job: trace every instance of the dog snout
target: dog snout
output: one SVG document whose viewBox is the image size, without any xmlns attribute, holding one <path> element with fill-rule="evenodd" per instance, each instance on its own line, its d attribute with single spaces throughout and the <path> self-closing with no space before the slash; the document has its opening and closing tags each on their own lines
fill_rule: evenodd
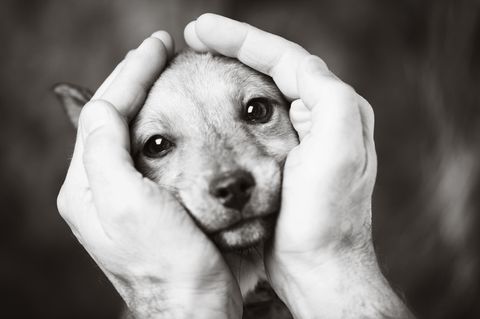
<svg viewBox="0 0 480 319">
<path fill-rule="evenodd" d="M 245 205 L 249 200 L 256 182 L 253 177 L 249 172 L 242 170 L 238 170 L 236 171 L 223 173 L 212 180 L 210 184 L 210 194 L 214 197 L 225 207 L 237 210 L 242 210 Z"/>
</svg>

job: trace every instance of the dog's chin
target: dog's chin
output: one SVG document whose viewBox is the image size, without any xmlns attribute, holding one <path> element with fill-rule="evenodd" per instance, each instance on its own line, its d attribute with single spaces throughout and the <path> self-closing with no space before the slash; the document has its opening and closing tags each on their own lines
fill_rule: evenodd
<svg viewBox="0 0 480 319">
<path fill-rule="evenodd" d="M 277 214 L 271 214 L 267 216 L 262 216 L 246 219 L 243 220 L 225 229 L 221 230 L 214 235 L 213 239 L 219 249 L 224 252 L 235 252 L 242 253 L 251 249 L 258 245 L 262 242 L 271 237 L 276 220 Z"/>
</svg>

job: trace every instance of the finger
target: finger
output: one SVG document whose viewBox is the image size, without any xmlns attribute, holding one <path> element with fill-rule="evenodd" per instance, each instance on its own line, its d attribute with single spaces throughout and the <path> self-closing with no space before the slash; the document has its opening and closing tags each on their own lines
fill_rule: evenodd
<svg viewBox="0 0 480 319">
<path fill-rule="evenodd" d="M 172 37 L 168 32 L 161 30 L 153 33 L 151 36 L 152 37 L 159 39 L 164 45 L 167 51 L 168 59 L 171 59 L 175 53 L 175 45 L 174 41 Z"/>
<path fill-rule="evenodd" d="M 119 233 L 128 230 L 136 233 L 138 224 L 153 218 L 164 218 L 168 219 L 174 217 L 175 222 L 181 220 L 180 214 L 158 214 L 162 209 L 162 205 L 171 211 L 177 212 L 181 207 L 169 193 L 162 192 L 157 184 L 143 177 L 135 168 L 129 150 L 130 143 L 128 125 L 124 118 L 118 112 L 108 101 L 98 100 L 87 103 L 80 119 L 80 127 L 83 133 L 84 147 L 83 163 L 90 187 L 92 196 L 101 226 L 107 236 L 113 240 Z M 87 228 L 88 223 L 84 223 Z"/>
<path fill-rule="evenodd" d="M 359 107 L 362 124 L 363 132 L 363 137 L 364 145 L 367 154 L 365 168 L 368 172 L 372 180 L 372 188 L 376 179 L 377 167 L 377 159 L 375 147 L 374 136 L 374 113 L 372 108 L 368 101 L 361 96 L 358 96 L 359 100 Z"/>
<path fill-rule="evenodd" d="M 95 253 L 96 250 L 106 246 L 111 242 L 104 230 L 98 216 L 96 208 L 92 200 L 86 197 L 91 197 L 92 193 L 93 192 L 89 191 L 83 195 L 84 198 L 76 203 L 72 201 L 69 204 L 69 211 L 72 212 L 68 218 L 62 215 L 69 226 L 72 232 L 77 239 L 86 249 L 89 253 Z"/>
<path fill-rule="evenodd" d="M 206 47 L 211 51 L 220 53 L 227 56 L 236 58 L 245 64 L 261 72 L 271 76 L 284 95 L 291 99 L 299 98 L 297 87 L 296 74 L 296 70 L 301 60 L 310 54 L 305 49 L 294 43 L 280 37 L 258 29 L 247 24 L 243 23 L 217 15 L 211 14 L 204 14 L 195 21 L 187 26 L 185 30 L 185 39 L 192 48 L 204 51 Z"/>
<path fill-rule="evenodd" d="M 300 141 L 301 142 L 306 135 L 310 131 L 312 123 L 311 120 L 311 111 L 306 107 L 301 99 L 296 99 L 298 100 L 293 101 L 291 105 L 289 113 L 290 115 L 290 119 L 295 130 L 297 131 Z"/>
<path fill-rule="evenodd" d="M 306 108 L 310 110 L 312 125 L 309 133 L 311 140 L 319 146 L 309 148 L 312 163 L 320 160 L 328 153 L 334 154 L 340 159 L 350 160 L 363 155 L 365 151 L 363 136 L 363 125 L 359 107 L 359 98 L 357 93 L 349 86 L 324 69 L 323 62 L 319 58 L 312 56 L 305 59 L 300 66 L 298 72 L 298 84 L 301 97 Z"/>
<path fill-rule="evenodd" d="M 201 52 L 207 52 L 211 51 L 216 52 L 215 50 L 211 49 L 208 48 L 198 37 L 195 30 L 196 21 L 190 21 L 186 26 L 184 30 L 184 37 L 186 42 L 190 47 L 196 51 Z"/>
<path fill-rule="evenodd" d="M 83 165 L 82 155 L 83 153 L 83 144 L 81 131 L 77 130 L 77 134 L 74 151 L 65 179 L 58 196 L 57 201 L 57 206 L 61 216 L 69 225 L 73 232 L 76 226 L 76 219 L 77 207 L 85 206 L 84 195 L 89 192 L 89 184 Z"/>
<path fill-rule="evenodd" d="M 97 99 L 104 95 L 106 91 L 122 69 L 126 59 L 136 51 L 131 49 L 127 54 L 125 58 L 117 65 L 113 71 L 101 85 L 97 90 L 93 96 L 91 100 Z M 150 36 L 160 40 L 164 45 L 167 51 L 168 60 L 173 57 L 175 48 L 173 38 L 165 31 L 156 31 Z"/>
<path fill-rule="evenodd" d="M 140 86 L 140 91 L 154 81 L 158 72 L 162 69 L 165 63 L 165 50 L 173 54 L 174 48 L 173 40 L 167 32 L 163 31 L 157 31 L 149 38 L 143 42 L 138 49 L 130 51 L 127 56 L 114 70 L 107 78 L 91 99 L 94 100 L 104 96 L 108 98 L 109 96 L 117 100 L 119 96 L 114 94 L 119 92 L 121 98 L 122 90 L 122 83 L 128 81 L 128 76 L 132 74 L 132 83 L 126 83 L 126 90 L 131 91 Z M 67 173 L 66 181 L 68 185 L 74 184 L 80 190 L 89 188 L 88 182 L 83 165 L 83 139 L 77 135 L 76 144 L 71 164 Z M 147 58 L 153 55 L 152 66 L 146 66 L 140 61 L 143 57 Z M 125 101 L 116 107 L 120 110 L 124 110 L 129 108 L 128 101 Z M 145 95 L 145 92 L 139 92 L 140 95 Z M 139 105 L 132 105 L 131 107 L 135 108 Z M 79 128 L 78 132 L 82 132 Z M 134 95 L 136 93 L 129 93 Z"/>
<path fill-rule="evenodd" d="M 76 226 L 78 230 L 78 234 L 76 236 L 78 240 L 95 260 L 95 255 L 105 255 L 97 252 L 111 247 L 112 239 L 108 235 L 103 226 L 96 208 L 94 205 L 85 207 L 85 206 L 77 208 L 82 210 L 76 215 L 77 217 Z"/>
<path fill-rule="evenodd" d="M 95 97 L 108 101 L 124 116 L 129 120 L 135 115 L 142 104 L 150 87 L 157 78 L 167 62 L 168 54 L 167 49 L 161 40 L 154 37 L 150 37 L 143 41 L 142 44 L 125 59 L 124 64 L 120 69 L 105 91 Z"/>
<path fill-rule="evenodd" d="M 70 176 L 66 178 L 72 180 L 67 182 L 62 186 L 57 199 L 57 206 L 60 214 L 70 228 L 72 232 L 81 244 L 89 251 L 96 246 L 101 245 L 105 245 L 109 242 L 99 220 L 93 200 L 91 190 L 86 187 L 78 187 L 78 179 L 74 179 Z"/>
<path fill-rule="evenodd" d="M 61 191 L 61 197 L 59 194 L 59 201 L 62 197 L 62 202 L 67 203 L 61 206 L 65 207 L 60 210 L 62 216 L 67 222 L 72 230 L 76 227 L 78 215 L 76 216 L 77 207 L 81 207 L 85 205 L 85 201 L 83 195 L 90 192 L 90 188 L 87 176 L 83 164 L 83 150 L 84 146 L 81 125 L 82 120 L 79 120 L 79 128 L 77 131 L 74 150 L 70 164 Z M 120 71 L 124 64 L 124 60 L 122 60 L 97 90 L 91 99 L 94 100 L 103 95 Z"/>
<path fill-rule="evenodd" d="M 80 117 L 75 150 L 65 183 L 59 195 L 58 204 L 62 217 L 66 220 L 76 237 L 87 250 L 91 253 L 108 246 L 111 241 L 104 229 L 100 220 L 103 212 L 116 212 L 118 208 L 125 204 L 120 201 L 135 192 L 135 185 L 140 179 L 139 173 L 135 170 L 129 153 L 129 145 L 128 126 L 124 119 L 111 104 L 102 100 L 91 101 L 85 105 Z M 126 187 L 133 187 L 127 191 Z"/>
<path fill-rule="evenodd" d="M 362 122 L 364 126 L 365 130 L 365 135 L 372 140 L 373 140 L 374 130 L 374 114 L 373 110 L 371 106 L 366 99 L 361 96 L 359 96 L 359 101 L 360 113 L 362 118 Z"/>
<path fill-rule="evenodd" d="M 120 70 L 123 68 L 125 59 L 118 64 L 112 72 L 105 80 L 100 86 L 92 97 L 91 100 L 93 100 L 97 99 L 104 94 L 118 74 L 119 74 Z M 133 50 L 128 52 L 126 57 L 133 52 Z"/>
<path fill-rule="evenodd" d="M 116 207 L 123 207 L 126 203 L 122 201 L 130 197 L 134 197 L 142 180 L 142 176 L 135 168 L 129 152 L 130 143 L 128 125 L 113 105 L 107 101 L 97 100 L 86 104 L 80 118 L 79 127 L 81 131 L 83 143 L 83 149 L 82 164 L 85 171 L 95 204 L 102 212 L 107 205 L 111 210 Z"/>
<path fill-rule="evenodd" d="M 113 114 L 111 120 L 105 115 L 105 108 L 102 104 L 104 102 L 89 102 L 83 109 L 90 115 L 81 116 L 77 136 L 75 148 L 71 163 L 59 197 L 59 209 L 62 216 L 77 234 L 87 234 L 82 236 L 90 237 L 89 233 L 96 234 L 100 224 L 95 224 L 95 214 L 86 214 L 83 210 L 79 213 L 78 207 L 84 207 L 89 204 L 94 205 L 88 197 L 91 193 L 91 179 L 97 186 L 98 180 L 94 178 L 88 179 L 84 164 L 84 141 L 90 134 L 88 127 L 92 130 L 96 127 L 100 127 L 109 121 L 111 126 L 122 127 L 118 131 L 118 136 L 111 139 L 111 143 L 117 146 L 116 151 L 123 154 L 120 158 L 124 169 L 115 161 L 115 167 L 119 169 L 120 175 L 126 171 L 137 177 L 139 173 L 134 170 L 132 162 L 128 152 L 130 144 L 126 124 L 122 122 L 115 110 L 109 110 Z M 104 82 L 94 95 L 93 100 L 103 95 L 113 100 L 121 98 L 121 94 L 114 94 L 121 91 L 122 84 L 128 76 L 132 77 L 132 83 L 126 86 L 127 91 L 137 88 L 146 91 L 146 87 L 151 84 L 165 64 L 166 56 L 174 53 L 173 39 L 165 32 L 156 32 L 135 51 L 131 51 L 126 60 L 121 62 Z M 128 105 L 120 104 L 118 109 L 126 111 L 128 117 Z M 151 64 L 150 66 L 140 63 L 142 59 L 148 59 Z M 133 107 L 137 107 L 138 102 L 132 101 Z M 147 94 L 140 91 L 140 95 Z M 106 182 L 112 180 L 105 178 Z M 93 227 L 87 225 L 98 225 Z"/>
</svg>

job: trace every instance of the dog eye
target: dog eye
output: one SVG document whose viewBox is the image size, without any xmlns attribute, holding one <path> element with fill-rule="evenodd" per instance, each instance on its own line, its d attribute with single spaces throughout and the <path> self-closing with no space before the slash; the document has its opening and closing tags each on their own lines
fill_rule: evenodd
<svg viewBox="0 0 480 319">
<path fill-rule="evenodd" d="M 271 104 L 267 99 L 263 98 L 254 98 L 249 101 L 245 106 L 244 111 L 244 117 L 248 122 L 255 123 L 264 123 L 269 121 L 271 117 L 273 112 L 273 108 Z"/>
<path fill-rule="evenodd" d="M 154 135 L 148 139 L 144 146 L 143 152 L 145 156 L 152 158 L 157 158 L 161 157 L 165 155 L 171 150 L 174 145 L 172 142 L 165 138 L 160 135 Z"/>
</svg>

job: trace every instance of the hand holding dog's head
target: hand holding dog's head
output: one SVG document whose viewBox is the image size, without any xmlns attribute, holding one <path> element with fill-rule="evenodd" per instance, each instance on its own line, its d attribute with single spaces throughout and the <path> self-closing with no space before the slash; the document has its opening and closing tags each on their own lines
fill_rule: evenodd
<svg viewBox="0 0 480 319">
<path fill-rule="evenodd" d="M 233 59 L 186 51 L 180 54 L 174 59 L 153 86 L 143 107 L 131 123 L 131 152 L 137 167 L 143 174 L 173 193 L 191 214 L 202 229 L 214 239 L 222 249 L 238 249 L 253 245 L 270 235 L 279 207 L 283 164 L 288 153 L 297 143 L 297 138 L 288 118 L 288 105 L 270 78 L 255 71 Z M 81 105 L 89 98 L 86 91 L 76 87 L 63 85 L 57 88 L 74 125 Z"/>
<path fill-rule="evenodd" d="M 135 170 L 130 153 L 130 140 L 126 118 L 132 116 L 142 105 L 147 92 L 165 65 L 167 58 L 165 44 L 157 38 L 149 38 L 117 68 L 96 93 L 96 98 L 88 102 L 81 114 L 74 154 L 64 183 L 58 197 L 58 209 L 77 238 L 113 283 L 132 311 L 141 317 L 167 311 L 174 317 L 189 317 L 191 311 L 199 311 L 207 318 L 215 317 L 210 313 L 228 307 L 225 311 L 241 314 L 240 292 L 228 267 L 216 248 L 196 226 L 176 200 L 153 182 L 145 178 Z M 62 100 L 71 108 L 84 106 L 80 102 L 88 99 L 88 95 L 82 96 L 85 91 L 68 90 L 63 85 Z M 77 92 L 73 98 L 66 96 Z"/>
<path fill-rule="evenodd" d="M 255 244 L 266 237 L 279 209 L 282 170 L 284 161 L 288 153 L 298 142 L 288 117 L 288 105 L 269 77 L 263 75 L 232 59 L 187 51 L 176 57 L 152 88 L 145 104 L 131 125 L 132 153 L 139 170 L 151 179 L 174 192 L 204 230 L 213 236 L 220 247 L 229 249 L 241 248 Z"/>
</svg>

